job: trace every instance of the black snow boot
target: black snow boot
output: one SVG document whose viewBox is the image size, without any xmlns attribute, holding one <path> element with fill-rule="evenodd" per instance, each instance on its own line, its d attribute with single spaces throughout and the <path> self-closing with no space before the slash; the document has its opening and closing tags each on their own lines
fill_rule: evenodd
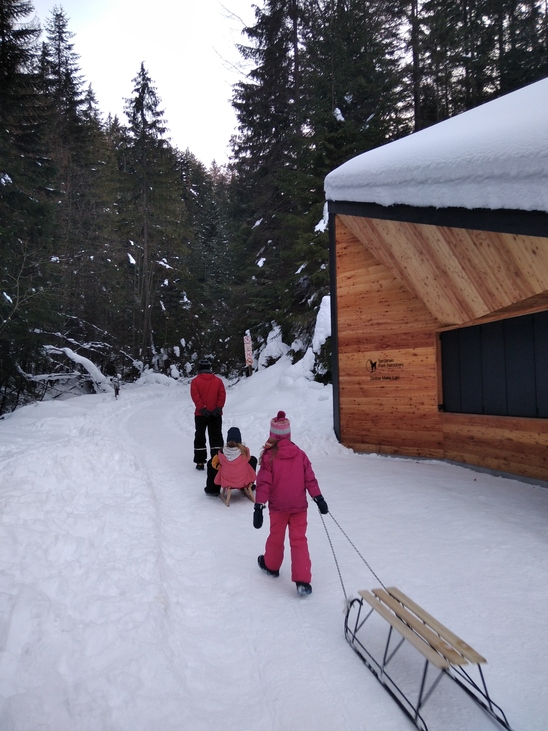
<svg viewBox="0 0 548 731">
<path fill-rule="evenodd" d="M 301 596 L 303 596 L 310 595 L 312 592 L 312 588 L 310 583 L 300 582 L 296 582 L 297 593 Z"/>
<path fill-rule="evenodd" d="M 279 571 L 277 570 L 275 571 L 268 568 L 265 563 L 264 559 L 264 555 L 260 555 L 259 557 L 258 555 L 258 563 L 259 567 L 269 575 L 274 577 L 278 577 L 279 575 Z"/>
</svg>

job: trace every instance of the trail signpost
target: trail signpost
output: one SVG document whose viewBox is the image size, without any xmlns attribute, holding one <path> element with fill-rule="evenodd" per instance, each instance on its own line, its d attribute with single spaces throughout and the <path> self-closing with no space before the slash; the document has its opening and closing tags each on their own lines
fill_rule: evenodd
<svg viewBox="0 0 548 731">
<path fill-rule="evenodd" d="M 251 336 L 248 330 L 243 338 L 244 342 L 244 349 L 245 359 L 247 370 L 247 375 L 251 376 L 253 372 L 253 364 L 252 341 Z"/>
</svg>

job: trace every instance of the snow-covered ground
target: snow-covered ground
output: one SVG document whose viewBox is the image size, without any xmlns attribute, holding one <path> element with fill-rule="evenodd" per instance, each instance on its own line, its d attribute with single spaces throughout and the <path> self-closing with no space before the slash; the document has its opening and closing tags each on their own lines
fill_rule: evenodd
<svg viewBox="0 0 548 731">
<path fill-rule="evenodd" d="M 0 731 L 335 731 L 403 731 L 413 726 L 346 643 L 343 633 L 345 597 L 319 512 L 311 504 L 308 533 L 313 565 L 313 595 L 299 599 L 290 580 L 287 559 L 277 580 L 259 571 L 255 558 L 263 550 L 268 528 L 252 529 L 252 504 L 240 495 L 233 496 L 230 507 L 203 493 L 205 478 L 192 464 L 193 412 L 187 381 L 153 377 L 123 389 L 119 401 L 106 394 L 38 404 L 20 409 L 0 422 Z M 485 679 L 515 731 L 544 731 L 548 726 L 547 602 L 548 598 L 548 489 L 439 462 L 358 455 L 338 444 L 332 432 L 332 390 L 310 380 L 306 358 L 292 367 L 285 355 L 277 364 L 229 387 L 223 427 L 238 426 L 255 456 L 268 435 L 269 420 L 282 408 L 291 420 L 293 438 L 309 455 L 332 514 L 384 584 L 398 586 L 489 659 Z M 463 693 L 449 703 L 445 678 L 427 703 L 424 715 L 432 731 L 481 731 L 496 727 Z M 379 584 L 328 514 L 325 519 L 349 597 Z"/>
</svg>

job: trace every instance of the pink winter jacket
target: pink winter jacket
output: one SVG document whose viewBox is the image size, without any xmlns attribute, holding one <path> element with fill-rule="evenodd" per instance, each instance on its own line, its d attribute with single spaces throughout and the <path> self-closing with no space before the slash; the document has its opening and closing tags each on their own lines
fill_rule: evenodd
<svg viewBox="0 0 548 731">
<path fill-rule="evenodd" d="M 228 459 L 222 451 L 217 454 L 220 466 L 214 479 L 215 484 L 225 487 L 234 488 L 243 488 L 255 482 L 256 476 L 255 472 L 249 463 L 250 451 L 246 446 L 246 455 L 241 454 L 232 460 Z M 224 447 L 228 450 L 236 448 L 239 453 L 239 448 Z"/>
<path fill-rule="evenodd" d="M 260 469 L 257 475 L 256 490 L 256 503 L 267 503 L 271 512 L 298 512 L 306 510 L 308 506 L 306 492 L 313 498 L 321 494 L 320 489 L 309 459 L 303 450 L 288 439 L 279 439 L 277 452 L 273 458 L 269 450 L 264 452 Z"/>
</svg>

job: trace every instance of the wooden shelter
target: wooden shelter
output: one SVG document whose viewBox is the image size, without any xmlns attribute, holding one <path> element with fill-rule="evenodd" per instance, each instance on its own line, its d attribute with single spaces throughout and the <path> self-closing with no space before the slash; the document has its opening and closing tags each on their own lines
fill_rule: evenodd
<svg viewBox="0 0 548 731">
<path fill-rule="evenodd" d="M 352 159 L 328 175 L 325 184 L 330 217 L 332 321 L 335 432 L 342 443 L 358 451 L 446 459 L 548 481 L 548 79 L 544 80 L 424 130 Z"/>
</svg>

